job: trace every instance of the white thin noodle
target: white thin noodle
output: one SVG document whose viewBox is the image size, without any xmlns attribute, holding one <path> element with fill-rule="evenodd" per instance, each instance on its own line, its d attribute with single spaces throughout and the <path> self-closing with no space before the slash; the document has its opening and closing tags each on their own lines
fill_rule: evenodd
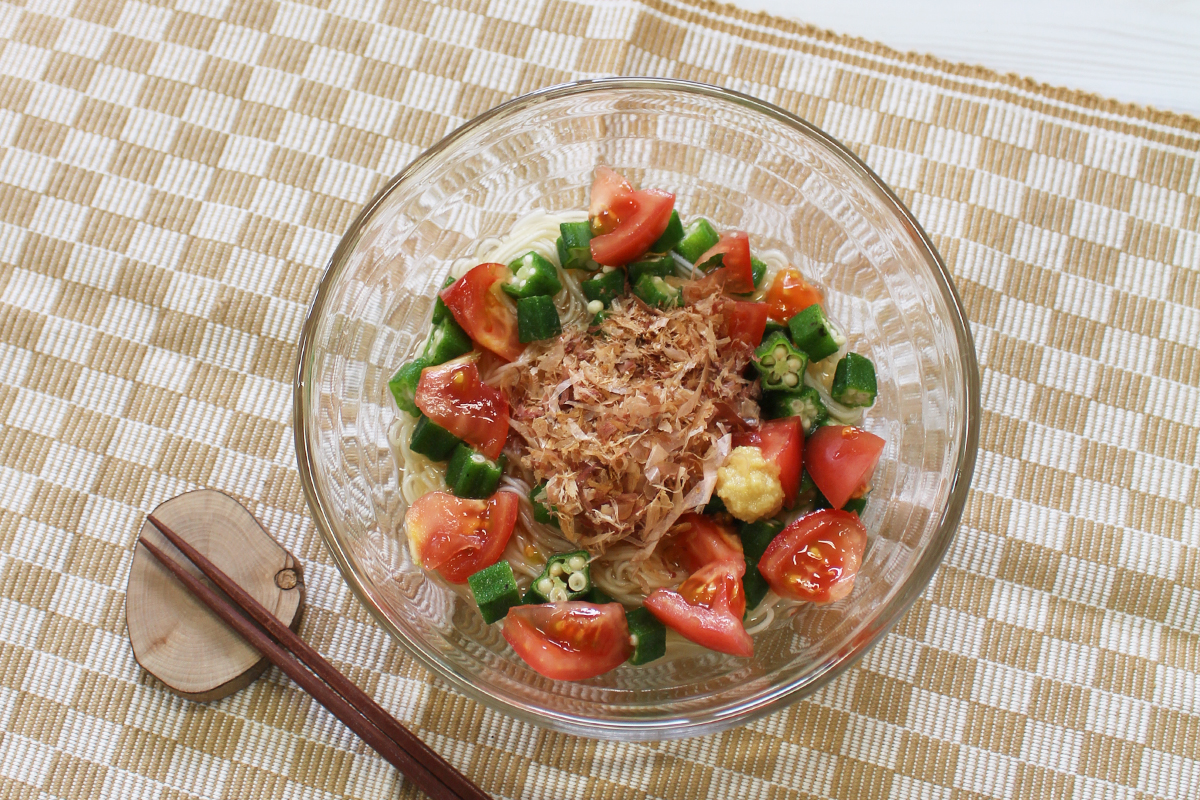
<svg viewBox="0 0 1200 800">
<path fill-rule="evenodd" d="M 452 266 L 452 275 L 460 277 L 477 264 L 487 262 L 509 263 L 531 250 L 557 265 L 564 289 L 554 298 L 564 329 L 585 325 L 589 317 L 577 277 L 561 269 L 556 247 L 560 222 L 586 220 L 584 212 L 553 214 L 538 211 L 518 221 L 507 238 L 483 240 L 471 257 L 457 260 Z M 518 521 L 504 554 L 512 566 L 522 593 L 539 573 L 549 555 L 577 549 L 555 527 L 535 521 L 529 495 L 531 484 L 518 465 L 511 462 L 499 488 L 520 497 Z M 590 573 L 597 587 L 625 605 L 639 605 L 652 590 L 677 586 L 681 579 L 657 551 L 636 564 L 631 555 L 637 548 L 630 544 L 618 543 L 590 562 Z M 411 504 L 428 492 L 445 490 L 445 467 L 408 448 L 416 419 L 401 410 L 388 432 L 389 443 L 401 472 L 400 491 L 406 504 Z M 818 389 L 833 418 L 844 424 L 853 424 L 861 418 L 861 410 L 842 407 L 828 395 L 834 367 L 847 348 L 843 346 L 836 355 L 810 366 L 804 381 Z M 752 634 L 768 629 L 779 614 L 790 615 L 799 604 L 770 592 L 745 620 L 747 631 Z M 762 301 L 777 272 L 789 263 L 783 253 L 772 249 L 757 254 L 769 267 L 755 299 Z M 705 650 L 670 631 L 667 648 L 674 658 Z M 789 519 L 801 516 L 805 508 L 788 513 Z M 486 381 L 495 382 L 497 374 L 483 376 Z M 682 263 L 678 272 L 686 273 Z M 461 595 L 462 587 L 453 587 Z"/>
</svg>

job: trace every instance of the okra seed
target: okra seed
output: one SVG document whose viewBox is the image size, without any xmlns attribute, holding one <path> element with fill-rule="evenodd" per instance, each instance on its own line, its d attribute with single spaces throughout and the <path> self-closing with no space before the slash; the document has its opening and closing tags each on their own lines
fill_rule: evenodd
<svg viewBox="0 0 1200 800">
<path fill-rule="evenodd" d="M 635 634 L 630 634 L 629 639 L 630 645 L 636 648 L 638 644 L 638 636 Z"/>
<path fill-rule="evenodd" d="M 549 570 L 549 574 L 554 577 L 556 577 L 562 574 L 563 570 L 562 563 L 556 562 L 550 566 Z"/>
<path fill-rule="evenodd" d="M 575 556 L 570 559 L 569 564 L 570 569 L 577 572 L 583 569 L 586 564 L 585 559 L 581 556 Z"/>
<path fill-rule="evenodd" d="M 587 312 L 593 315 L 598 313 L 603 310 L 604 307 L 602 301 L 598 300 L 593 300 L 588 302 L 587 307 Z"/>
<path fill-rule="evenodd" d="M 544 596 L 549 596 L 554 586 L 554 584 L 552 580 L 548 578 L 543 578 L 538 585 L 538 591 Z"/>
<path fill-rule="evenodd" d="M 799 379 L 795 373 L 789 373 L 783 376 L 782 381 L 787 387 L 794 387 L 798 385 Z"/>
<path fill-rule="evenodd" d="M 801 366 L 801 363 L 799 359 L 793 356 L 789 358 L 787 363 L 789 368 L 793 370 L 799 370 Z"/>
<path fill-rule="evenodd" d="M 586 585 L 586 580 L 584 576 L 581 572 L 575 572 L 570 575 L 567 584 L 571 591 L 577 592 L 583 590 Z"/>
<path fill-rule="evenodd" d="M 761 361 L 762 365 L 769 367 L 774 365 L 776 363 L 776 359 L 770 355 L 762 357 Z"/>
<path fill-rule="evenodd" d="M 782 346 L 779 346 L 774 349 L 773 353 L 775 360 L 784 360 L 787 356 L 787 352 L 786 348 Z"/>
<path fill-rule="evenodd" d="M 564 602 L 568 599 L 566 590 L 561 587 L 555 587 L 551 592 L 548 599 L 553 603 Z"/>
</svg>

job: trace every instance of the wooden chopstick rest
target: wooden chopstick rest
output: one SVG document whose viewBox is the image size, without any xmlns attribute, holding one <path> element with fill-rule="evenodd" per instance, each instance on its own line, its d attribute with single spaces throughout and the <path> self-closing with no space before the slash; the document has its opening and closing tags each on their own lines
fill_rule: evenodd
<svg viewBox="0 0 1200 800">
<path fill-rule="evenodd" d="M 127 627 L 136 661 L 171 690 L 192 700 L 207 701 L 222 698 L 248 685 L 269 666 L 269 660 L 230 629 L 186 589 L 140 545 L 135 550 L 129 574 L 126 598 Z M 285 625 L 296 630 L 303 610 L 304 586 L 301 566 L 287 550 L 280 546 L 237 500 L 219 491 L 205 489 L 186 493 L 164 502 L 151 512 L 238 582 Z M 176 550 L 148 520 L 139 534 L 174 556 Z M 179 561 L 193 574 L 199 576 L 199 571 L 180 556 Z"/>
</svg>

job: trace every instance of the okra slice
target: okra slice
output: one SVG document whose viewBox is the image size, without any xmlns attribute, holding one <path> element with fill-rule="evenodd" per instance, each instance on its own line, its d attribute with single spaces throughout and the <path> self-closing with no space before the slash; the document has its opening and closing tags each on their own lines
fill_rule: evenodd
<svg viewBox="0 0 1200 800">
<path fill-rule="evenodd" d="M 681 241 L 673 249 L 688 261 L 694 263 L 702 255 L 717 244 L 720 238 L 718 233 L 709 221 L 703 218 L 698 218 L 684 229 Z"/>
<path fill-rule="evenodd" d="M 529 497 L 533 510 L 534 520 L 540 523 L 553 525 L 555 527 L 560 527 L 558 519 L 554 512 L 554 507 L 548 504 L 547 487 L 547 481 L 542 481 L 530 490 Z"/>
<path fill-rule="evenodd" d="M 684 229 L 679 215 L 676 210 L 672 210 L 667 226 L 662 235 L 649 248 L 650 253 L 666 253 L 675 248 L 684 237 Z"/>
<path fill-rule="evenodd" d="M 478 499 L 488 498 L 496 491 L 503 473 L 504 463 L 504 455 L 495 461 L 480 453 L 464 442 L 456 446 L 449 459 L 445 477 L 447 485 L 455 496 L 463 498 Z"/>
<path fill-rule="evenodd" d="M 762 281 L 765 276 L 767 269 L 766 263 L 757 258 L 752 256 L 751 260 L 753 284 L 756 288 L 760 287 Z"/>
<path fill-rule="evenodd" d="M 611 269 L 582 282 L 580 288 L 585 297 L 589 300 L 589 311 L 593 302 L 600 302 L 603 308 L 607 308 L 614 299 L 624 294 L 625 284 L 625 273 L 618 269 Z"/>
<path fill-rule="evenodd" d="M 631 285 L 636 283 L 644 275 L 649 275 L 665 277 L 675 274 L 675 260 L 669 255 L 632 262 L 626 267 Z"/>
<path fill-rule="evenodd" d="M 435 298 L 431 321 L 433 325 L 437 325 L 445 319 L 452 318 L 451 313 L 440 296 L 440 289 L 438 294 Z M 457 280 L 452 276 L 448 276 L 444 282 L 441 288 L 443 290 L 454 284 Z"/>
<path fill-rule="evenodd" d="M 872 361 L 858 354 L 850 352 L 838 361 L 831 389 L 831 397 L 844 405 L 856 407 L 873 405 L 877 394 L 877 386 L 875 372 Z"/>
<path fill-rule="evenodd" d="M 792 340 L 798 348 L 807 354 L 809 359 L 814 362 L 819 361 L 835 353 L 845 341 L 843 336 L 828 320 L 819 304 L 814 303 L 792 317 L 788 323 Z"/>
<path fill-rule="evenodd" d="M 534 251 L 530 251 L 508 265 L 514 276 L 500 287 L 508 294 L 517 299 L 539 295 L 555 296 L 562 288 L 557 270 L 552 263 Z"/>
<path fill-rule="evenodd" d="M 783 524 L 776 520 L 764 520 L 751 523 L 742 523 L 737 530 L 741 540 L 746 563 L 746 572 L 743 578 L 743 588 L 746 598 L 746 614 L 755 609 L 765 596 L 769 588 L 768 584 L 758 568 L 758 563 L 770 543 L 782 530 Z"/>
<path fill-rule="evenodd" d="M 410 441 L 410 449 L 427 457 L 434 461 L 445 461 L 462 441 L 458 438 L 423 415 L 418 419 Z"/>
<path fill-rule="evenodd" d="M 755 351 L 752 363 L 760 375 L 762 387 L 765 391 L 798 389 L 802 384 L 802 377 L 808 362 L 808 356 L 792 344 L 783 333 L 775 333 L 766 339 Z"/>
<path fill-rule="evenodd" d="M 509 609 L 522 603 L 512 568 L 508 561 L 500 561 L 475 573 L 468 577 L 468 583 L 485 623 L 491 624 L 505 617 Z"/>
<path fill-rule="evenodd" d="M 642 276 L 633 287 L 634 294 L 641 299 L 648 305 L 660 308 L 678 307 L 682 305 L 682 290 L 678 287 L 672 286 L 662 277 L 647 274 Z"/>
<path fill-rule="evenodd" d="M 592 235 L 589 221 L 560 223 L 560 236 L 556 244 L 561 266 L 565 269 L 579 269 L 589 271 L 596 271 L 600 267 L 591 257 L 590 242 Z"/>
<path fill-rule="evenodd" d="M 542 573 L 532 582 L 530 589 L 535 597 L 540 598 L 539 602 L 556 603 L 582 599 L 590 592 L 592 585 L 588 563 L 590 556 L 586 549 L 552 556 L 548 561 Z"/>
<path fill-rule="evenodd" d="M 645 606 L 626 611 L 626 618 L 630 636 L 630 641 L 634 649 L 628 660 L 632 665 L 642 665 L 660 658 L 665 654 L 666 644 L 666 628 Z"/>
<path fill-rule="evenodd" d="M 403 365 L 399 369 L 388 382 L 388 387 L 394 398 L 398 407 L 414 416 L 420 416 L 421 412 L 415 403 L 415 392 L 423 369 L 431 364 L 422 358 L 418 358 Z"/>
<path fill-rule="evenodd" d="M 869 492 L 859 497 L 853 497 L 846 502 L 842 510 L 855 513 L 861 516 L 865 508 L 869 494 Z"/>
<path fill-rule="evenodd" d="M 814 428 L 825 423 L 829 419 L 828 411 L 816 389 L 810 386 L 806 386 L 798 392 L 768 392 L 764 394 L 761 405 L 762 414 L 767 420 L 795 416 L 800 418 L 805 435 L 809 434 Z"/>
<path fill-rule="evenodd" d="M 518 338 L 521 343 L 526 343 L 553 338 L 563 333 L 557 309 L 552 298 L 544 294 L 518 299 L 517 306 Z"/>
<path fill-rule="evenodd" d="M 801 476 L 797 492 L 795 508 L 802 508 L 810 506 L 814 509 L 829 508 L 830 504 L 814 483 L 807 470 L 802 469 Z"/>
<path fill-rule="evenodd" d="M 434 325 L 421 356 L 431 366 L 441 364 L 470 352 L 473 348 L 473 343 L 469 336 L 451 315 L 446 315 L 441 322 Z"/>
<path fill-rule="evenodd" d="M 789 334 L 789 330 L 786 324 L 781 324 L 769 319 L 766 324 L 764 331 L 764 339 L 777 332 L 781 332 L 786 335 Z"/>
</svg>

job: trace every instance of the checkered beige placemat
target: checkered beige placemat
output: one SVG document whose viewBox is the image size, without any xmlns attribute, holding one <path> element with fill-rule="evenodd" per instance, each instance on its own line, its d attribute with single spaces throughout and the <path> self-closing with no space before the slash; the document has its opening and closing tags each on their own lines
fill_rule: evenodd
<svg viewBox="0 0 1200 800">
<path fill-rule="evenodd" d="M 414 795 L 386 765 L 275 672 L 228 700 L 200 706 L 173 697 L 137 668 L 125 637 L 122 588 L 143 511 L 186 488 L 209 486 L 235 493 L 305 563 L 311 591 L 302 634 L 494 795 L 512 798 L 1085 797 L 1184 797 L 1200 784 L 1200 486 L 1195 475 L 1200 424 L 1200 123 L 918 58 L 712 5 L 679 2 L 334 0 L 307 5 L 269 0 L 28 0 L 0 6 L 0 766 L 0 795 L 9 798 L 376 798 Z M 793 708 L 724 735 L 660 744 L 620 745 L 575 739 L 520 725 L 453 694 L 406 658 L 351 599 L 309 522 L 293 465 L 289 381 L 300 324 L 326 258 L 359 205 L 416 154 L 467 118 L 515 94 L 576 77 L 617 73 L 676 76 L 736 87 L 797 112 L 854 147 L 912 206 L 953 268 L 973 323 L 983 370 L 983 446 L 965 521 L 947 559 L 921 600 L 856 669 Z"/>
</svg>

